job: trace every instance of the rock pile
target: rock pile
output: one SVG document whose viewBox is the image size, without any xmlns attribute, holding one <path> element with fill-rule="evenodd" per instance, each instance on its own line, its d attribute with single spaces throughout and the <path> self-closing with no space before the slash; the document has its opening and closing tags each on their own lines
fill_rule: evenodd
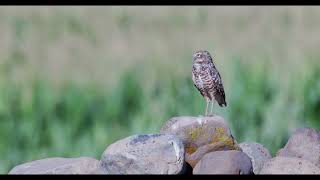
<svg viewBox="0 0 320 180">
<path fill-rule="evenodd" d="M 223 118 L 216 116 L 213 117 L 175 117 L 169 120 L 161 129 L 160 133 L 167 134 L 171 134 L 181 139 L 184 145 L 186 153 L 185 156 L 186 162 L 190 164 L 193 168 L 197 163 L 206 153 L 215 151 L 230 150 L 241 150 L 236 141 L 233 137 L 229 128 Z"/>
<path fill-rule="evenodd" d="M 232 135 L 230 130 L 225 120 L 221 116 L 199 117 L 182 116 L 180 117 L 174 117 L 167 121 L 158 133 L 134 135 L 115 142 L 107 147 L 103 153 L 100 160 L 88 157 L 72 158 L 63 158 L 59 157 L 43 159 L 25 163 L 17 166 L 12 169 L 8 174 L 320 174 L 320 133 L 313 129 L 309 128 L 303 128 L 299 129 L 294 132 L 285 146 L 279 150 L 275 157 L 272 157 L 267 149 L 261 144 L 254 142 L 243 142 L 238 144 L 236 140 Z"/>
</svg>

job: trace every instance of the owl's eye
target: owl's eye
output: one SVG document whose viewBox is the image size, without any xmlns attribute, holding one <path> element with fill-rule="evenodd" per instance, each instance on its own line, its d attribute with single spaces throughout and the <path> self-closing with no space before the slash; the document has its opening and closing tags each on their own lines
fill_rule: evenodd
<svg viewBox="0 0 320 180">
<path fill-rule="evenodd" d="M 198 55 L 197 53 L 197 57 L 200 58 L 201 56 L 200 52 Z"/>
</svg>

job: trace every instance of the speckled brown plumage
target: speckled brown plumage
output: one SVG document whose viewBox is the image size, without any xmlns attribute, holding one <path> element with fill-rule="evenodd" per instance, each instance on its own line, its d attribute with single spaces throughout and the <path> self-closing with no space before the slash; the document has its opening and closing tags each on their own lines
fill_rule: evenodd
<svg viewBox="0 0 320 180">
<path fill-rule="evenodd" d="M 223 85 L 221 77 L 213 62 L 212 58 L 209 52 L 208 51 L 198 50 L 200 51 L 196 51 L 193 55 L 193 59 L 192 78 L 194 84 L 204 98 L 206 99 L 207 103 L 205 115 L 208 115 L 208 105 L 211 101 L 213 107 L 214 100 L 215 101 L 222 107 L 227 106 L 227 104 L 225 100 L 225 94 Z M 210 112 L 211 110 L 212 112 L 212 106 L 211 108 Z"/>
</svg>

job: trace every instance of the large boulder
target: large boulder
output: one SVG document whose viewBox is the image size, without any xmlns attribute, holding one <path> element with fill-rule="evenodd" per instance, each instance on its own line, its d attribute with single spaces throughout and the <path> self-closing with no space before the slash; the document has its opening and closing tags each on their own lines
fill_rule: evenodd
<svg viewBox="0 0 320 180">
<path fill-rule="evenodd" d="M 8 173 L 10 174 L 101 174 L 104 172 L 100 169 L 99 165 L 99 161 L 95 159 L 88 157 L 71 158 L 53 157 L 54 158 L 49 158 L 38 160 L 33 161 L 22 164 L 15 167 Z"/>
<path fill-rule="evenodd" d="M 279 156 L 271 159 L 266 162 L 263 166 L 259 173 L 260 174 L 320 174 L 320 168 L 311 162 L 310 161 L 299 158 L 293 157 L 283 157 Z"/>
<path fill-rule="evenodd" d="M 252 174 L 252 167 L 250 159 L 246 154 L 240 151 L 230 150 L 232 151 L 219 151 L 211 152 L 203 156 L 203 158 L 198 162 L 193 170 L 193 174 Z"/>
<path fill-rule="evenodd" d="M 233 137 L 229 128 L 227 124 L 223 118 L 219 116 L 208 116 L 204 117 L 200 116 L 198 117 L 184 116 L 179 117 L 174 117 L 167 121 L 165 125 L 161 128 L 160 132 L 167 134 L 172 134 L 176 136 L 181 139 L 184 145 L 186 153 L 185 159 L 193 168 L 196 164 L 206 153 L 215 151 L 228 150 L 241 150 L 237 144 L 236 140 Z"/>
<path fill-rule="evenodd" d="M 102 169 L 104 169 L 104 172 L 108 174 L 178 174 L 182 172 L 184 165 L 184 148 L 182 142 L 176 137 L 172 135 L 158 134 L 146 134 L 142 135 L 134 135 L 118 141 L 110 145 L 104 152 L 100 161 Z"/>
<path fill-rule="evenodd" d="M 278 151 L 277 156 L 294 157 L 305 159 L 312 162 L 319 167 L 320 167 L 320 133 L 314 129 L 310 128 L 301 128 L 299 129 L 298 129 L 292 134 L 284 148 L 283 148 Z"/>
<path fill-rule="evenodd" d="M 269 151 L 262 145 L 258 143 L 254 142 L 243 142 L 239 144 L 239 145 L 243 152 L 248 155 L 248 156 L 251 160 L 253 168 L 253 172 L 256 174 L 259 172 L 265 162 L 272 158 Z"/>
</svg>

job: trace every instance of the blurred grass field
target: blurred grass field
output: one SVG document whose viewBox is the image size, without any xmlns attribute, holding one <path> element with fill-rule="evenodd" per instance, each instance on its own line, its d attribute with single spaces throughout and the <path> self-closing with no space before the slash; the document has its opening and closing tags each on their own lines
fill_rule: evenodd
<svg viewBox="0 0 320 180">
<path fill-rule="evenodd" d="M 285 144 L 291 132 L 300 127 L 312 127 L 320 130 L 320 34 L 320 7 L 242 7 L 223 6 L 211 7 L 199 6 L 167 7 L 163 6 L 127 7 L 122 6 L 116 7 L 20 7 L 0 7 L 0 173 L 7 173 L 13 166 L 29 161 L 53 156 L 68 157 L 90 156 L 99 159 L 103 151 L 110 143 L 130 135 L 144 133 L 157 133 L 164 122 L 174 116 L 188 115 L 197 116 L 204 113 L 205 101 L 193 86 L 191 78 L 192 54 L 196 49 L 206 49 L 212 54 L 225 85 L 227 108 L 221 108 L 215 105 L 214 111 L 226 119 L 237 141 L 256 141 L 267 147 L 273 154 Z"/>
</svg>

